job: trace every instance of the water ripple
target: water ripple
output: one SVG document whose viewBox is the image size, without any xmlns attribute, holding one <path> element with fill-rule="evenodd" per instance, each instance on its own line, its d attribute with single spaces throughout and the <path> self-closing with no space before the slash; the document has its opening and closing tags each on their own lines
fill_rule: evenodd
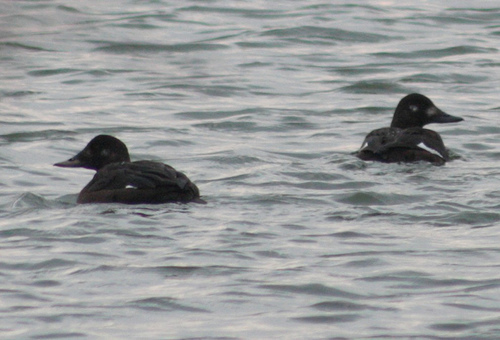
<svg viewBox="0 0 500 340">
<path fill-rule="evenodd" d="M 107 41 L 92 41 L 92 43 L 103 46 L 95 48 L 94 51 L 99 51 L 117 54 L 138 54 L 143 53 L 172 52 L 189 53 L 187 52 L 218 50 L 227 48 L 227 46 L 220 44 L 196 43 L 174 44 L 157 44 L 135 43 L 105 42 Z"/>
<path fill-rule="evenodd" d="M 1 105 L 0 282 L 2 336 L 14 339 L 90 338 L 249 339 L 355 339 L 497 339 L 500 333 L 498 316 L 500 248 L 498 244 L 500 129 L 495 123 L 499 117 L 498 6 L 494 1 L 459 2 L 369 1 L 345 4 L 308 1 L 276 2 L 214 0 L 194 3 L 113 1 L 102 4 L 70 0 L 63 2 L 3 1 L 0 25 Z M 96 134 L 113 134 L 126 142 L 133 160 L 148 159 L 166 162 L 189 175 L 209 203 L 205 205 L 171 204 L 130 206 L 115 204 L 76 205 L 77 192 L 92 178 L 93 171 L 55 168 L 51 165 L 76 153 Z M 466 119 L 462 123 L 429 125 L 442 136 L 453 160 L 439 168 L 426 164 L 384 164 L 360 161 L 354 155 L 368 131 L 388 125 L 400 97 L 411 92 L 427 94 L 440 109 Z"/>
</svg>

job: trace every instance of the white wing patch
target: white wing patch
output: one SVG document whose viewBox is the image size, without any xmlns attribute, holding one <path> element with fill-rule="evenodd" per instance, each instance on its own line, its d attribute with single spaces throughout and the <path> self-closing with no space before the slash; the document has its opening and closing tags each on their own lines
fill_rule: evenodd
<svg viewBox="0 0 500 340">
<path fill-rule="evenodd" d="M 127 189 L 137 189 L 137 187 L 132 185 L 128 185 L 124 188 Z"/>
<path fill-rule="evenodd" d="M 440 157 L 443 157 L 439 152 L 427 146 L 422 142 L 417 145 L 418 147 L 427 151 L 432 154 L 436 155 Z"/>
</svg>

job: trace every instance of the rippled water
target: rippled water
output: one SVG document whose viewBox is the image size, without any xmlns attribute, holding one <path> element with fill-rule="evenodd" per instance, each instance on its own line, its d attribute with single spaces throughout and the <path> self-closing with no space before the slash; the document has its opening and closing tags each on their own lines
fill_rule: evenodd
<svg viewBox="0 0 500 340">
<path fill-rule="evenodd" d="M 319 2 L 315 1 L 114 1 L 4 1 L 0 16 L 0 144 L 1 189 L 0 198 L 0 337 L 8 339 L 327 339 L 494 339 L 500 337 L 500 242 L 499 181 L 500 137 L 498 92 L 500 76 L 498 2 L 406 1 Z M 68 158 L 99 133 L 113 134 L 128 144 L 133 159 L 151 159 L 165 162 L 185 172 L 199 187 L 208 205 L 76 205 L 76 194 L 93 177 L 91 171 L 54 168 L 51 164 Z M 352 156 L 369 130 L 388 125 L 398 100 L 411 91 L 426 94 L 444 111 L 465 118 L 460 124 L 434 125 L 453 154 L 453 161 L 440 168 L 426 164 L 382 164 L 362 162 Z"/>
</svg>

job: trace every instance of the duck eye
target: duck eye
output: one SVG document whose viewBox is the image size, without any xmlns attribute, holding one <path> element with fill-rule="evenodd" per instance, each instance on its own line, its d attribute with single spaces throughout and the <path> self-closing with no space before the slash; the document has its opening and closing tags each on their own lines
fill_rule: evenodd
<svg viewBox="0 0 500 340">
<path fill-rule="evenodd" d="M 410 105 L 409 108 L 412 112 L 417 112 L 419 110 L 418 106 L 414 105 Z"/>
<path fill-rule="evenodd" d="M 103 149 L 100 154 L 102 155 L 100 156 L 106 157 L 110 155 L 110 150 L 106 149 Z"/>
</svg>

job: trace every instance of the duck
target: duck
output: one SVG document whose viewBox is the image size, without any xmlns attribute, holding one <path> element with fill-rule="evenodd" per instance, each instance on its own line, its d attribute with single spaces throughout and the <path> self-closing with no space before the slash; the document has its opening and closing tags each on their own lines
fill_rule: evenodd
<svg viewBox="0 0 500 340">
<path fill-rule="evenodd" d="M 116 137 L 108 135 L 98 135 L 87 144 L 84 149 L 68 160 L 56 163 L 53 166 L 68 168 L 83 168 L 97 171 L 94 177 L 80 192 L 76 202 L 80 204 L 91 203 L 154 204 L 175 202 L 186 203 L 190 202 L 207 203 L 200 198 L 199 189 L 185 174 L 176 170 L 171 166 L 157 162 L 144 160 L 131 162 L 128 150 L 125 144 Z"/>
<path fill-rule="evenodd" d="M 381 128 L 371 131 L 365 138 L 356 156 L 362 160 L 389 163 L 408 163 L 422 161 L 431 163 L 435 165 L 444 165 L 449 159 L 449 154 L 440 135 L 435 131 L 423 128 L 426 124 L 435 123 L 453 123 L 463 121 L 461 117 L 451 115 L 441 110 L 427 97 L 418 93 L 412 93 L 401 99 L 395 110 L 390 127 Z"/>
</svg>

